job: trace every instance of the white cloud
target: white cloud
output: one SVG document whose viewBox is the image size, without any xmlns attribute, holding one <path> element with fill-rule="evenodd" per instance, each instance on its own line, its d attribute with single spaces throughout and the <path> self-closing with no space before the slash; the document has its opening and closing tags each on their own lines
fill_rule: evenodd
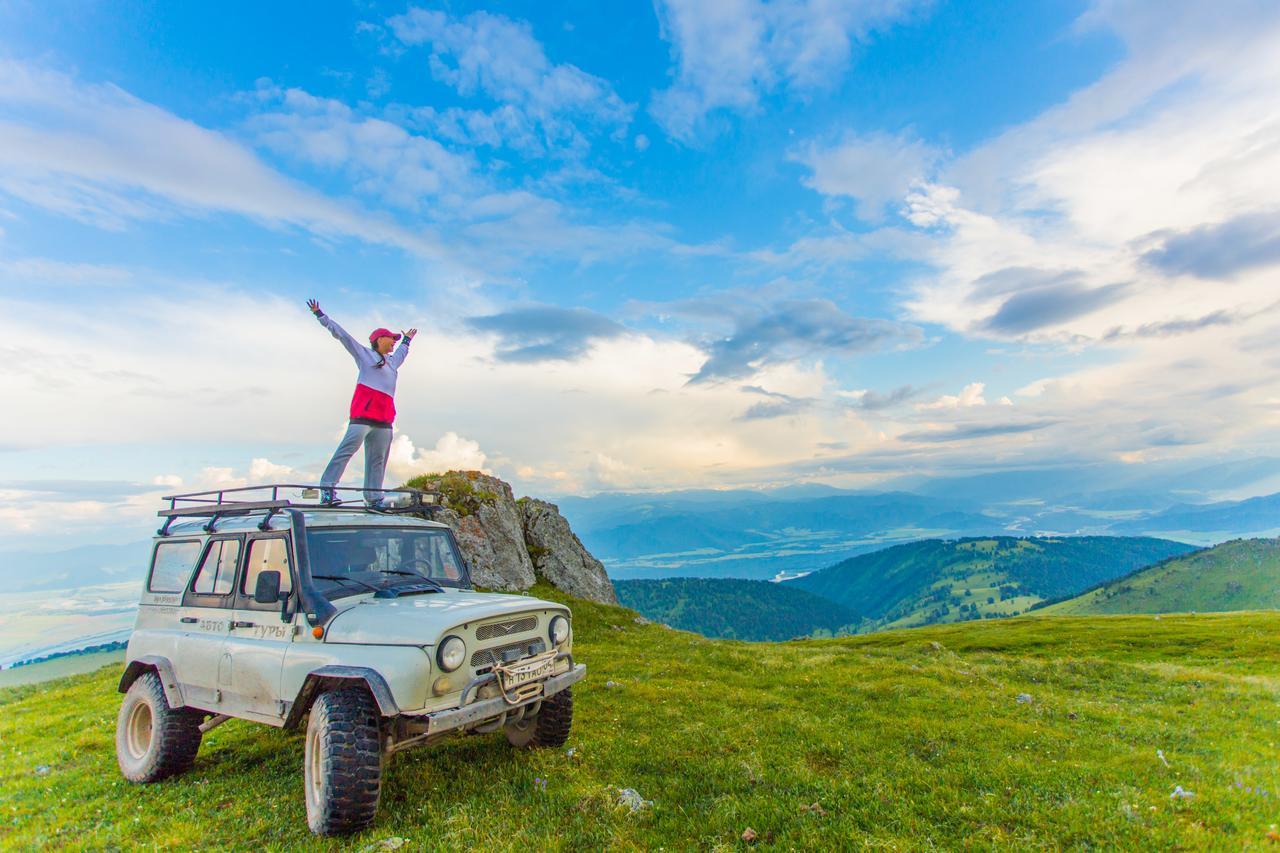
<svg viewBox="0 0 1280 853">
<path fill-rule="evenodd" d="M 410 437 L 402 432 L 393 441 L 388 460 L 388 472 L 400 482 L 421 474 L 443 472 L 449 470 L 472 470 L 487 471 L 487 455 L 482 451 L 478 442 L 459 436 L 456 432 L 450 431 L 440 437 L 432 449 L 417 448 Z"/>
<path fill-rule="evenodd" d="M 434 120 L 456 138 L 468 138 L 475 143 L 496 145 L 502 142 L 527 152 L 554 151 L 559 148 L 582 149 L 589 145 L 582 127 L 602 127 L 621 133 L 630 122 L 634 107 L 622 100 L 607 81 L 570 64 L 552 62 L 527 23 L 483 11 L 456 18 L 440 11 L 414 8 L 387 21 L 397 38 L 406 45 L 427 47 L 430 51 L 429 64 L 433 77 L 468 97 L 483 96 L 502 105 L 492 112 L 453 109 L 438 113 L 430 111 L 419 114 L 423 119 Z"/>
<path fill-rule="evenodd" d="M 965 408 L 986 405 L 986 401 L 983 395 L 985 384 L 980 382 L 975 382 L 965 386 L 958 395 L 944 395 L 932 402 L 919 404 L 915 407 L 920 410 Z"/>
<path fill-rule="evenodd" d="M 260 80 L 256 96 L 269 110 L 253 118 L 249 124 L 264 144 L 279 153 L 324 168 L 345 171 L 357 191 L 410 211 L 431 212 L 445 206 L 435 217 L 442 218 L 457 210 L 468 196 L 483 194 L 488 188 L 473 173 L 475 164 L 469 157 L 449 151 L 433 138 L 412 134 L 387 120 L 359 115 L 340 101 L 316 97 L 299 89 L 280 89 Z"/>
<path fill-rule="evenodd" d="M 128 220 L 162 218 L 196 210 L 232 213 L 267 223 L 294 225 L 327 237 L 347 237 L 399 247 L 424 256 L 440 257 L 446 254 L 431 237 L 379 220 L 347 204 L 337 202 L 288 179 L 264 164 L 253 152 L 229 138 L 141 100 L 115 86 L 83 84 L 66 75 L 7 60 L 0 60 L 0 190 L 25 202 L 104 227 L 119 228 Z"/>
<path fill-rule="evenodd" d="M 250 464 L 248 472 L 248 479 L 254 483 L 275 482 L 284 482 L 295 478 L 296 473 L 291 466 L 272 463 L 268 458 L 254 458 Z"/>
<path fill-rule="evenodd" d="M 870 221 L 879 221 L 888 205 L 902 205 L 910 190 L 928 179 L 941 153 L 910 135 L 873 134 L 849 135 L 837 145 L 824 148 L 812 143 L 792 154 L 792 158 L 806 165 L 812 172 L 803 182 L 823 195 L 855 199 L 859 218 Z"/>
<path fill-rule="evenodd" d="M 702 132 L 707 114 L 720 110 L 748 113 L 755 111 L 762 96 L 784 87 L 800 93 L 832 84 L 848 66 L 854 44 L 867 38 L 876 29 L 901 18 L 915 3 L 905 0 L 773 0 L 660 0 L 658 7 L 662 36 L 669 41 L 676 66 L 672 86 L 654 95 L 650 110 L 671 136 L 688 143 Z"/>
<path fill-rule="evenodd" d="M 1088 25 L 1112 27 L 1128 41 L 1130 56 L 1099 80 L 1031 122 L 1015 128 L 940 169 L 936 183 L 916 190 L 907 199 L 911 221 L 936 232 L 930 259 L 938 274 L 922 280 L 907 307 L 917 318 L 976 334 L 1080 342 L 1158 334 L 1190 333 L 1209 325 L 1232 324 L 1274 302 L 1273 276 L 1280 253 L 1280 217 L 1274 205 L 1280 191 L 1280 49 L 1280 16 L 1274 8 L 1244 1 L 1211 8 L 1197 3 L 1173 3 L 1154 16 L 1141 3 L 1099 2 L 1086 18 Z M 1205 275 L 1222 283 L 1205 287 Z"/>
</svg>

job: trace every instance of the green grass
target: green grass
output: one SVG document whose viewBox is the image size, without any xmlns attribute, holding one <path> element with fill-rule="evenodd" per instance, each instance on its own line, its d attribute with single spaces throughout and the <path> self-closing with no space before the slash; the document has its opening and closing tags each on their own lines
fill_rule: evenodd
<svg viewBox="0 0 1280 853">
<path fill-rule="evenodd" d="M 299 735 L 234 721 L 209 734 L 192 773 L 154 786 L 132 787 L 120 779 L 113 756 L 116 669 L 0 692 L 0 846 L 15 848 L 212 847 L 239 849 L 360 849 L 390 838 L 406 838 L 415 849 L 735 849 L 748 826 L 760 834 L 756 846 L 783 849 L 1271 849 L 1267 834 L 1280 820 L 1280 643 L 1280 613 L 1168 617 L 1018 618 L 829 640 L 757 645 L 720 641 L 633 622 L 630 611 L 575 601 L 576 654 L 590 669 L 577 694 L 573 751 L 513 752 L 498 735 L 461 739 L 394 758 L 388 769 L 379 819 L 370 830 L 347 842 L 316 841 L 305 830 Z M 654 805 L 636 814 L 615 805 L 617 788 L 633 787 Z M 1170 800 L 1175 784 L 1194 792 L 1194 798 Z"/>
<path fill-rule="evenodd" d="M 1040 612 L 1045 614 L 1076 615 L 1131 613 L 1214 612 L 1280 608 L 1280 539 L 1249 539 L 1232 541 L 1183 557 L 1170 559 L 1099 587 L 1074 598 L 1045 607 Z"/>
</svg>

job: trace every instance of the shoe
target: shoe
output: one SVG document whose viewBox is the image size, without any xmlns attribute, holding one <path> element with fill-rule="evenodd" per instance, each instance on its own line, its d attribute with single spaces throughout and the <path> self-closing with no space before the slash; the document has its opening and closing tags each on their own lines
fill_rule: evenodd
<svg viewBox="0 0 1280 853">
<path fill-rule="evenodd" d="M 367 508 L 373 510 L 383 510 L 387 508 L 387 505 L 384 499 L 380 499 L 373 501 L 366 501 Z"/>
<path fill-rule="evenodd" d="M 330 488 L 321 489 L 320 498 L 320 503 L 325 506 L 334 506 L 340 503 L 334 490 Z"/>
</svg>

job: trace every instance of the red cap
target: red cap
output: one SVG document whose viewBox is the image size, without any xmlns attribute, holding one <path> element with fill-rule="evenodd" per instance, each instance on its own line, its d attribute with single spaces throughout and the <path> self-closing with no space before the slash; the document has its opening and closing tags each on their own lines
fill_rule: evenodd
<svg viewBox="0 0 1280 853">
<path fill-rule="evenodd" d="M 401 337 L 399 333 L 394 333 L 385 328 L 377 328 L 370 333 L 369 338 L 371 344 L 376 342 L 379 337 L 390 337 L 394 340 L 398 341 Z"/>
</svg>

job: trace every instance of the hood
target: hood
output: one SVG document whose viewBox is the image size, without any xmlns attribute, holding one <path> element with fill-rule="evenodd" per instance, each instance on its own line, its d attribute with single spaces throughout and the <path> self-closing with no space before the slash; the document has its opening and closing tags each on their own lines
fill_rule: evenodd
<svg viewBox="0 0 1280 853">
<path fill-rule="evenodd" d="M 419 594 L 392 599 L 380 599 L 368 596 L 356 600 L 332 618 L 325 634 L 326 642 L 377 645 L 403 645 L 432 646 L 449 629 L 462 624 L 520 613 L 553 610 L 568 614 L 567 608 L 562 605 L 526 596 L 483 593 L 450 590 L 444 593 Z"/>
</svg>

